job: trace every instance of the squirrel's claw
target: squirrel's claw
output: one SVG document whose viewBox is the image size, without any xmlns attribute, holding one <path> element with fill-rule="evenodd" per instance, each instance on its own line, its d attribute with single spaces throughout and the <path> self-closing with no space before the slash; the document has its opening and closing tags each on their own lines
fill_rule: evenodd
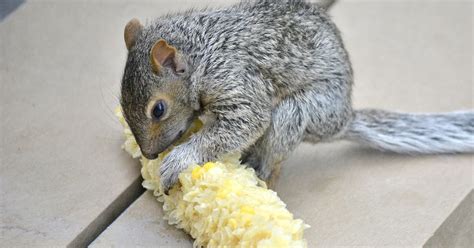
<svg viewBox="0 0 474 248">
<path fill-rule="evenodd" d="M 187 149 L 183 144 L 173 149 L 164 159 L 161 166 L 159 171 L 162 188 L 165 194 L 168 195 L 169 191 L 174 185 L 174 184 L 178 182 L 178 178 L 179 174 L 189 166 L 197 162 L 195 158 L 191 152 L 193 150 Z"/>
<path fill-rule="evenodd" d="M 168 161 L 164 160 L 162 165 L 160 169 L 160 179 L 163 191 L 167 196 L 169 191 L 178 180 L 178 174 L 182 171 L 176 169 L 180 167 L 172 162 L 174 161 Z"/>
</svg>

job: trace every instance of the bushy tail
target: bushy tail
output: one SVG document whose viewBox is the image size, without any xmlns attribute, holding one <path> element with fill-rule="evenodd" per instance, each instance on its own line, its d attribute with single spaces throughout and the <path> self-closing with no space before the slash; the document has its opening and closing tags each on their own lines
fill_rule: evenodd
<svg viewBox="0 0 474 248">
<path fill-rule="evenodd" d="M 377 149 L 399 153 L 418 154 L 453 153 L 469 153 L 474 152 L 474 112 L 464 111 L 440 114 L 407 114 L 368 109 L 364 110 L 356 111 L 354 118 L 343 135 L 343 138 L 361 143 Z"/>
</svg>

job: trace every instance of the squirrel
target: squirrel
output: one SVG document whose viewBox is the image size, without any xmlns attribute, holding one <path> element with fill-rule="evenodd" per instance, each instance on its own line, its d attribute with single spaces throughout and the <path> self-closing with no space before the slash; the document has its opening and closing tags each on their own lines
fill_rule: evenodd
<svg viewBox="0 0 474 248">
<path fill-rule="evenodd" d="M 349 57 L 338 30 L 322 7 L 299 0 L 258 0 L 253 2 L 245 1 L 223 9 L 190 10 L 186 12 L 166 15 L 144 26 L 137 19 L 133 19 L 125 26 L 124 37 L 128 53 L 121 86 L 121 104 L 124 115 L 145 157 L 151 160 L 175 142 L 198 116 L 204 116 L 206 121 L 202 129 L 191 137 L 188 141 L 174 148 L 163 161 L 159 172 L 164 189 L 168 189 L 178 180 L 178 174 L 192 164 L 199 164 L 219 158 L 223 154 L 238 152 L 242 154 L 242 163 L 253 168 L 262 180 L 271 181 L 277 176 L 282 161 L 302 142 L 314 143 L 345 139 L 357 142 L 381 150 L 409 154 L 470 153 L 474 151 L 474 111 L 462 111 L 440 114 L 413 114 L 390 112 L 372 109 L 354 110 L 351 101 L 353 74 Z"/>
</svg>

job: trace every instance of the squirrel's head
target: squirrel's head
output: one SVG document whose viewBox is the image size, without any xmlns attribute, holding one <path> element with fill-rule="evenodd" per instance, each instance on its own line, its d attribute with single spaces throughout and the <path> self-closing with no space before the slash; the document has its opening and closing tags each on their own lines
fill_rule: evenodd
<svg viewBox="0 0 474 248">
<path fill-rule="evenodd" d="M 133 19 L 125 27 L 124 35 L 126 46 L 129 51 L 121 86 L 121 103 L 125 118 L 141 149 L 143 155 L 149 159 L 153 159 L 178 139 L 187 129 L 195 116 L 195 112 L 189 102 L 189 75 L 184 59 L 178 50 L 163 39 L 151 40 L 150 36 L 144 33 L 143 27 L 138 20 Z"/>
</svg>

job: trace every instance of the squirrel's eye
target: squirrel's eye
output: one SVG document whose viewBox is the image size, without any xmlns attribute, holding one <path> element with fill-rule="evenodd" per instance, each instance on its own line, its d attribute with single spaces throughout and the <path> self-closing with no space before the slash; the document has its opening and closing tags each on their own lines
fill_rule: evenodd
<svg viewBox="0 0 474 248">
<path fill-rule="evenodd" d="M 161 100 L 156 102 L 151 111 L 151 115 L 154 120 L 159 120 L 164 114 L 166 110 L 166 105 L 163 100 L 162 102 Z"/>
</svg>

